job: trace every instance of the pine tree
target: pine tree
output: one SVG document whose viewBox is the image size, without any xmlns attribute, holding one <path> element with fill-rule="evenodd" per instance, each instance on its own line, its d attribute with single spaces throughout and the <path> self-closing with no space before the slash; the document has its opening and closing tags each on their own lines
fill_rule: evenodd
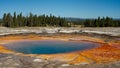
<svg viewBox="0 0 120 68">
<path fill-rule="evenodd" d="M 10 13 L 8 13 L 6 19 L 6 27 L 12 27 L 12 21 L 13 23 L 12 17 Z"/>
<path fill-rule="evenodd" d="M 18 27 L 17 17 L 16 16 L 16 12 L 14 12 L 13 21 L 13 27 Z"/>
<path fill-rule="evenodd" d="M 7 20 L 6 22 L 7 15 L 8 14 L 4 13 L 2 23 L 3 21 L 3 26 L 5 26 L 6 28 L 7 24 Z"/>
</svg>

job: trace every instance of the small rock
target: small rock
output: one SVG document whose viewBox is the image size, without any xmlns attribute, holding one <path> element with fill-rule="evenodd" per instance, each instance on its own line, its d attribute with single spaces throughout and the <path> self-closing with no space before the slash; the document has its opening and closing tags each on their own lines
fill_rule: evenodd
<svg viewBox="0 0 120 68">
<path fill-rule="evenodd" d="M 7 67 L 10 68 L 15 68 L 13 67 Z"/>
<path fill-rule="evenodd" d="M 69 64 L 63 64 L 60 66 L 69 66 Z"/>
<path fill-rule="evenodd" d="M 16 63 L 14 65 L 18 66 L 20 64 Z"/>
<path fill-rule="evenodd" d="M 11 57 L 13 56 L 9 56 L 5 58 L 10 59 L 13 58 Z"/>
<path fill-rule="evenodd" d="M 75 65 L 85 65 L 90 63 L 87 62 L 82 62 L 78 64 Z"/>
<path fill-rule="evenodd" d="M 37 62 L 43 62 L 43 60 L 41 59 L 35 59 L 32 61 Z"/>
</svg>

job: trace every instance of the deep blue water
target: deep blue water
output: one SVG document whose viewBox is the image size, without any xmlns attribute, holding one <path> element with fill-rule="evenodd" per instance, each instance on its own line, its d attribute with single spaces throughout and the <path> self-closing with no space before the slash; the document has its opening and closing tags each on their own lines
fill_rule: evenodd
<svg viewBox="0 0 120 68">
<path fill-rule="evenodd" d="M 60 41 L 56 40 L 58 41 L 52 40 L 43 40 L 41 41 L 23 41 L 12 43 L 7 44 L 3 45 L 10 49 L 15 51 L 27 54 L 49 54 L 64 53 L 71 52 L 80 50 L 89 49 L 97 46 L 97 44 L 90 42 L 82 42 L 68 41 L 62 41 L 58 40 Z"/>
</svg>

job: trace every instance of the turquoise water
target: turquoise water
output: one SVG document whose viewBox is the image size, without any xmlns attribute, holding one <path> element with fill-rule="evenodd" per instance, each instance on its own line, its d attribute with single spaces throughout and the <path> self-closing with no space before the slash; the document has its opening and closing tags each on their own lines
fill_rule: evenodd
<svg viewBox="0 0 120 68">
<path fill-rule="evenodd" d="M 75 41 L 77 42 L 73 41 L 67 41 L 53 40 L 44 40 L 40 41 L 23 41 L 7 44 L 3 46 L 5 46 L 10 49 L 15 51 L 27 54 L 49 54 L 64 53 L 76 51 L 87 49 L 89 49 L 97 46 L 97 44 L 90 42 L 81 42 Z"/>
</svg>

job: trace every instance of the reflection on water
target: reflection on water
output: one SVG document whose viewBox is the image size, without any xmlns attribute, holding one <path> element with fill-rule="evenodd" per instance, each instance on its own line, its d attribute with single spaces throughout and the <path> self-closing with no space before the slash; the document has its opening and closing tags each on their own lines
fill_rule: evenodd
<svg viewBox="0 0 120 68">
<path fill-rule="evenodd" d="M 91 48 L 96 47 L 97 44 L 89 42 L 82 42 L 68 41 L 60 41 L 56 40 L 58 41 L 52 40 L 43 40 L 41 41 L 23 41 L 7 44 L 3 46 L 5 46 L 10 49 L 16 51 L 28 54 L 50 54 L 63 53 L 76 51 L 81 50 L 87 49 Z"/>
</svg>

